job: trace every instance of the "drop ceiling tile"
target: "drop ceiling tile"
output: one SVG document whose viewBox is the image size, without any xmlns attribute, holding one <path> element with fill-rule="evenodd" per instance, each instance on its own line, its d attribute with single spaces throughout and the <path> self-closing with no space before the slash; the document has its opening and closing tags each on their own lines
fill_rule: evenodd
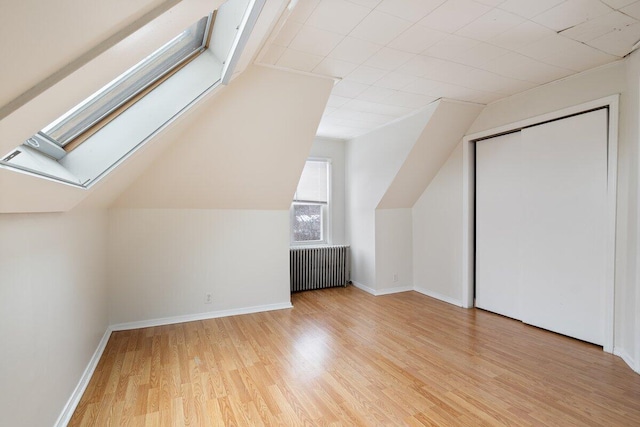
<svg viewBox="0 0 640 427">
<path fill-rule="evenodd" d="M 601 0 L 605 3 L 611 7 L 615 9 L 620 9 L 633 3 L 637 1 L 638 0 Z"/>
<path fill-rule="evenodd" d="M 465 55 L 467 51 L 477 46 L 481 43 L 480 41 L 453 34 L 455 35 L 450 35 L 445 38 L 424 51 L 423 55 L 431 56 L 443 59 L 456 60 Z"/>
<path fill-rule="evenodd" d="M 488 92 L 499 93 L 509 95 L 535 86 L 535 84 L 533 83 L 515 79 L 484 70 L 476 69 L 469 73 L 467 86 L 471 88 Z"/>
<path fill-rule="evenodd" d="M 526 46 L 546 37 L 556 34 L 553 30 L 531 21 L 524 21 L 523 23 L 504 32 L 489 40 L 489 43 L 513 51 L 517 51 Z"/>
<path fill-rule="evenodd" d="M 397 117 L 392 116 L 360 111 L 352 110 L 348 109 L 346 105 L 332 114 L 331 118 L 346 120 L 351 120 L 374 124 L 375 125 L 379 125 L 387 123 L 395 119 Z"/>
<path fill-rule="evenodd" d="M 504 97 L 504 95 L 497 93 L 488 92 L 480 91 L 475 91 L 467 94 L 465 101 L 476 103 L 483 104 L 487 105 L 488 104 Z"/>
<path fill-rule="evenodd" d="M 370 8 L 372 9 L 376 7 L 380 4 L 382 0 L 347 0 L 353 3 L 358 4 L 358 5 Z"/>
<path fill-rule="evenodd" d="M 442 60 L 436 58 L 419 55 L 416 56 L 403 65 L 404 66 L 399 67 L 397 71 L 402 73 L 420 77 L 424 75 L 434 68 L 438 66 Z"/>
<path fill-rule="evenodd" d="M 400 91 L 399 90 L 385 99 L 385 103 L 398 106 L 415 109 L 424 107 L 429 104 L 438 99 L 438 97 L 434 97 Z"/>
<path fill-rule="evenodd" d="M 388 70 L 394 70 L 396 69 L 414 57 L 415 55 L 410 53 L 386 47 L 383 48 L 367 60 L 364 64 L 370 66 Z"/>
<path fill-rule="evenodd" d="M 382 46 L 371 42 L 351 37 L 347 37 L 342 41 L 329 53 L 328 57 L 359 64 L 363 63 L 380 50 Z"/>
<path fill-rule="evenodd" d="M 447 37 L 447 34 L 442 32 L 427 28 L 420 25 L 414 25 L 407 30 L 390 43 L 389 42 L 389 47 L 416 54 L 422 52 L 439 41 Z"/>
<path fill-rule="evenodd" d="M 335 107 L 326 107 L 323 113 L 323 117 L 325 116 L 329 116 L 338 109 Z"/>
<path fill-rule="evenodd" d="M 503 3 L 506 0 L 477 0 L 478 2 L 492 7 L 496 7 Z"/>
<path fill-rule="evenodd" d="M 300 23 L 305 23 L 314 10 L 320 2 L 320 0 L 303 0 L 297 2 L 288 19 Z"/>
<path fill-rule="evenodd" d="M 344 108 L 359 111 L 397 117 L 403 116 L 411 113 L 414 109 L 409 108 L 360 100 L 358 99 L 354 99 L 345 104 Z"/>
<path fill-rule="evenodd" d="M 589 20 L 609 13 L 613 10 L 599 0 L 566 0 L 565 2 L 531 19 L 532 20 L 556 31 L 561 31 Z"/>
<path fill-rule="evenodd" d="M 491 10 L 490 7 L 472 0 L 449 0 L 418 22 L 418 24 L 429 28 L 448 33 L 453 33 L 474 20 Z"/>
<path fill-rule="evenodd" d="M 344 0 L 323 0 L 315 9 L 305 23 L 328 31 L 346 35 L 350 32 L 370 13 L 371 9 L 354 4 Z"/>
<path fill-rule="evenodd" d="M 526 18 L 531 18 L 564 2 L 565 0 L 508 0 L 498 6 L 501 9 Z"/>
<path fill-rule="evenodd" d="M 384 76 L 389 71 L 365 65 L 361 65 L 348 75 L 345 79 L 347 81 L 352 81 L 368 85 L 372 84 Z"/>
<path fill-rule="evenodd" d="M 331 94 L 328 99 L 327 105 L 328 107 L 339 108 L 341 107 L 351 100 L 351 98 L 348 98 L 332 94 Z"/>
<path fill-rule="evenodd" d="M 389 89 L 400 90 L 418 78 L 412 75 L 403 73 L 395 72 L 390 72 L 375 83 L 374 86 L 376 86 Z"/>
<path fill-rule="evenodd" d="M 456 32 L 458 35 L 483 41 L 487 41 L 492 38 L 522 23 L 524 18 L 499 9 L 493 9 Z"/>
<path fill-rule="evenodd" d="M 640 20 L 640 1 L 639 1 L 632 4 L 621 9 L 622 12 L 636 19 Z"/>
<path fill-rule="evenodd" d="M 542 60 L 542 59 L 577 47 L 580 43 L 555 33 L 517 50 L 517 52 L 532 58 Z"/>
<path fill-rule="evenodd" d="M 446 0 L 384 0 L 376 7 L 380 11 L 414 22 L 418 21 L 441 5 Z"/>
<path fill-rule="evenodd" d="M 333 77 L 343 78 L 357 68 L 359 64 L 354 64 L 349 62 L 327 57 L 325 58 L 312 70 L 314 73 L 321 74 Z"/>
<path fill-rule="evenodd" d="M 287 21 L 278 34 L 275 38 L 273 42 L 274 43 L 281 46 L 288 47 L 291 42 L 302 28 L 303 26 L 302 24 L 292 21 Z"/>
<path fill-rule="evenodd" d="M 579 72 L 599 66 L 619 59 L 617 56 L 610 55 L 592 47 L 576 42 L 576 46 L 563 52 L 559 52 L 544 59 L 544 62 L 560 67 L 573 70 Z"/>
<path fill-rule="evenodd" d="M 388 44 L 411 26 L 412 22 L 385 13 L 379 12 L 374 10 L 356 26 L 350 34 L 350 36 L 376 43 L 383 45 Z"/>
<path fill-rule="evenodd" d="M 509 52 L 507 50 L 490 44 L 481 42 L 463 53 L 451 59 L 457 62 L 474 67 L 480 68 L 485 64 Z"/>
<path fill-rule="evenodd" d="M 286 49 L 286 48 L 275 44 L 271 44 L 265 49 L 263 54 L 259 61 L 262 63 L 275 65 L 282 54 Z"/>
<path fill-rule="evenodd" d="M 397 91 L 375 86 L 371 86 L 357 97 L 357 99 L 365 101 L 380 103 L 385 103 L 385 99 L 395 94 Z"/>
<path fill-rule="evenodd" d="M 465 86 L 468 82 L 469 76 L 475 69 L 471 67 L 453 62 L 444 60 L 438 60 L 438 63 L 429 69 L 422 77 L 426 79 L 436 80 L 434 81 L 444 82 L 456 85 Z"/>
<path fill-rule="evenodd" d="M 348 98 L 355 98 L 367 89 L 369 88 L 369 85 L 359 83 L 352 81 L 342 80 L 333 87 L 332 94 Z"/>
<path fill-rule="evenodd" d="M 589 45 L 610 54 L 622 57 L 631 52 L 633 46 L 640 38 L 640 23 L 636 23 L 619 31 L 612 32 L 588 42 Z"/>
<path fill-rule="evenodd" d="M 578 25 L 561 32 L 560 35 L 582 42 L 587 42 L 613 31 L 620 31 L 625 27 L 639 22 L 637 20 L 627 15 L 617 11 L 615 11 L 610 13 Z"/>
<path fill-rule="evenodd" d="M 550 65 L 533 59 L 517 53 L 509 53 L 484 66 L 486 70 L 491 71 L 504 76 L 520 80 L 524 80 L 539 84 L 543 84 L 565 77 L 574 73 L 573 71 Z"/>
<path fill-rule="evenodd" d="M 283 67 L 307 72 L 311 71 L 322 61 L 323 57 L 293 50 L 288 48 L 280 57 L 276 65 Z"/>
<path fill-rule="evenodd" d="M 344 38 L 344 36 L 307 25 L 300 30 L 290 44 L 289 47 L 293 49 L 316 55 L 325 56 L 329 54 Z"/>
<path fill-rule="evenodd" d="M 415 81 L 405 87 L 403 91 L 409 93 L 417 95 L 427 96 L 436 98 L 444 96 L 443 91 L 446 84 L 434 80 L 421 78 L 417 78 Z"/>
</svg>

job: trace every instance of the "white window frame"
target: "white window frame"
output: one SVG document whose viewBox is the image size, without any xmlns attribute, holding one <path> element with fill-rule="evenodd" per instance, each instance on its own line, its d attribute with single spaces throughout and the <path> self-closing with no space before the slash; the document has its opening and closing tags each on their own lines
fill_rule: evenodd
<svg viewBox="0 0 640 427">
<path fill-rule="evenodd" d="M 330 158 L 314 157 L 308 157 L 305 162 L 308 161 L 325 162 L 327 165 L 327 203 L 317 203 L 306 201 L 292 201 L 290 208 L 290 222 L 289 226 L 290 238 L 290 246 L 294 247 L 303 246 L 311 246 L 330 245 L 332 241 L 331 235 L 332 195 L 332 162 Z M 295 241 L 294 239 L 293 226 L 295 218 L 294 213 L 294 205 L 321 205 L 321 221 L 322 227 L 321 232 L 322 240 L 306 241 Z"/>
</svg>

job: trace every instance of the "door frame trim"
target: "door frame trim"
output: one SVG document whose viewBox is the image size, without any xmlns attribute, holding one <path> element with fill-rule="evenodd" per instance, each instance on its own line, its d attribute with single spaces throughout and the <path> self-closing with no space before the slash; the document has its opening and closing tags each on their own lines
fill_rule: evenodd
<svg viewBox="0 0 640 427">
<path fill-rule="evenodd" d="M 616 236 L 618 148 L 619 94 L 609 96 L 505 125 L 468 135 L 463 138 L 463 180 L 462 197 L 463 213 L 462 248 L 462 303 L 464 308 L 471 308 L 475 305 L 473 296 L 475 269 L 474 261 L 475 255 L 475 141 L 516 131 L 523 128 L 601 108 L 608 108 L 608 148 L 607 171 L 606 232 L 605 290 L 605 325 L 603 350 L 612 354 L 614 347 L 615 282 L 615 254 Z"/>
</svg>

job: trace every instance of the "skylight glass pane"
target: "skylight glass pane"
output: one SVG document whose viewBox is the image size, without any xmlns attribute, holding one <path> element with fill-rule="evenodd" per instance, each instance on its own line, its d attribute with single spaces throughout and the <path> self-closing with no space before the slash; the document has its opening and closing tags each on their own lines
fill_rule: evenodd
<svg viewBox="0 0 640 427">
<path fill-rule="evenodd" d="M 62 146 L 67 144 L 150 85 L 170 71 L 195 52 L 205 46 L 208 17 L 204 17 L 196 23 L 148 57 L 130 69 L 55 122 L 41 131 Z"/>
<path fill-rule="evenodd" d="M 320 161 L 308 160 L 305 164 L 297 189 L 294 199 L 298 201 L 328 203 L 328 162 L 324 161 Z"/>
</svg>

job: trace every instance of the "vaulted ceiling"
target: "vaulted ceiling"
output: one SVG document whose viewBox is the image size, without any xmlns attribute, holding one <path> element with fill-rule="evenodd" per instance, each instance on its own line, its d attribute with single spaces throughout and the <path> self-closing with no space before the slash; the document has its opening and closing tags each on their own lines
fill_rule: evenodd
<svg viewBox="0 0 640 427">
<path fill-rule="evenodd" d="M 345 139 L 354 137 L 414 112 L 441 97 L 483 104 L 592 68 L 621 59 L 630 52 L 640 37 L 640 1 L 634 0 L 299 0 L 284 23 L 263 50 L 257 61 L 280 67 L 330 76 L 340 79 L 333 90 L 318 130 L 318 135 Z"/>
</svg>

